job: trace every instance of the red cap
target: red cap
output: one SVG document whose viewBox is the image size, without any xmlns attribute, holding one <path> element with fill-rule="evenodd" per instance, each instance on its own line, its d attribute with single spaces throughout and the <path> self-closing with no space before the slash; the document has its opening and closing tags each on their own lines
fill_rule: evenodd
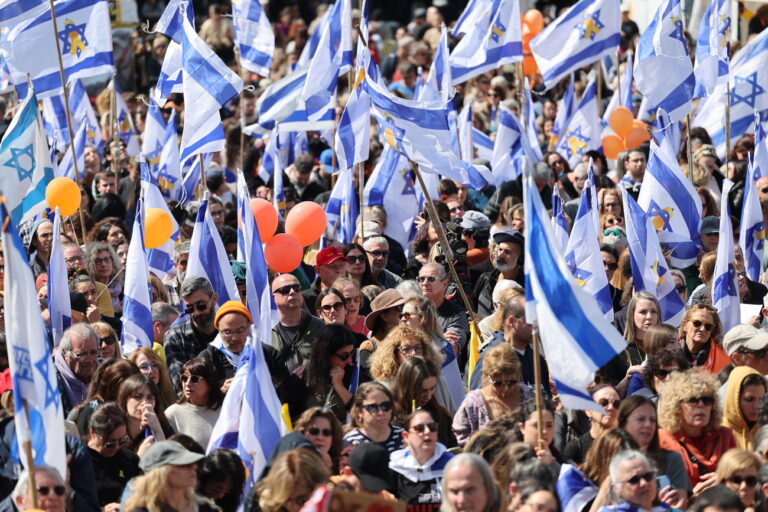
<svg viewBox="0 0 768 512">
<path fill-rule="evenodd" d="M 0 374 L 0 395 L 5 392 L 13 389 L 12 379 L 9 368 L 8 368 L 1 373 Z"/>
<path fill-rule="evenodd" d="M 323 249 L 317 253 L 316 260 L 316 265 L 325 265 L 330 264 L 334 262 L 339 259 L 343 259 L 344 261 L 348 261 L 341 248 L 333 246 L 330 246 Z"/>
</svg>

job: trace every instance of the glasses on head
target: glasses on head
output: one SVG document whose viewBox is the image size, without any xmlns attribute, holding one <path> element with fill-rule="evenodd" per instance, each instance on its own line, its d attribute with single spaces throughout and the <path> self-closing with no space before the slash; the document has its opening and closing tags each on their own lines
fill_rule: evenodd
<svg viewBox="0 0 768 512">
<path fill-rule="evenodd" d="M 492 380 L 492 383 L 493 387 L 497 388 L 508 387 L 516 385 L 518 381 L 515 379 L 506 379 L 504 380 Z"/>
<path fill-rule="evenodd" d="M 404 312 L 399 315 L 400 320 L 410 321 L 410 319 L 414 316 L 422 316 L 418 313 L 416 313 Z"/>
<path fill-rule="evenodd" d="M 357 296 L 346 298 L 344 300 L 345 305 L 355 304 L 360 303 L 361 299 L 359 295 L 355 295 Z"/>
<path fill-rule="evenodd" d="M 402 346 L 397 349 L 399 352 L 405 355 L 419 355 L 423 354 L 424 348 L 420 345 L 413 345 L 411 346 Z"/>
<path fill-rule="evenodd" d="M 138 367 L 141 372 L 147 372 L 157 370 L 159 370 L 161 366 L 155 363 L 144 363 L 138 366 Z"/>
<path fill-rule="evenodd" d="M 768 347 L 761 349 L 757 350 L 741 349 L 736 352 L 741 354 L 754 356 L 756 359 L 763 359 L 768 353 Z"/>
<path fill-rule="evenodd" d="M 185 374 L 180 376 L 180 382 L 185 383 L 189 380 L 192 384 L 196 384 L 202 380 L 204 378 L 198 375 L 189 375 Z"/>
<path fill-rule="evenodd" d="M 418 276 L 416 280 L 420 283 L 427 282 L 431 283 L 436 282 L 438 278 L 435 276 Z"/>
<path fill-rule="evenodd" d="M 668 378 L 671 374 L 675 372 L 679 372 L 681 370 L 678 368 L 674 368 L 666 370 L 664 369 L 659 369 L 654 372 L 654 375 L 660 379 L 664 380 L 664 379 Z"/>
<path fill-rule="evenodd" d="M 613 400 L 605 399 L 606 398 L 598 400 L 598 403 L 601 407 L 606 408 L 610 405 L 615 409 L 617 409 L 621 406 L 621 401 L 617 399 L 618 400 Z"/>
<path fill-rule="evenodd" d="M 228 329 L 227 329 L 220 331 L 222 335 L 227 336 L 234 336 L 232 335 L 240 336 L 248 332 L 248 327 L 242 327 L 240 328 L 232 330 Z"/>
<path fill-rule="evenodd" d="M 272 292 L 283 295 L 288 295 L 292 291 L 297 293 L 301 291 L 301 284 L 293 284 L 291 285 L 286 285 L 276 289 Z"/>
<path fill-rule="evenodd" d="M 606 229 L 602 232 L 604 236 L 621 236 L 622 234 L 621 230 L 615 229 Z"/>
<path fill-rule="evenodd" d="M 195 312 L 195 310 L 199 312 L 202 312 L 207 310 L 209 306 L 207 302 L 200 302 L 195 304 L 187 306 L 185 309 L 185 314 L 190 315 Z"/>
<path fill-rule="evenodd" d="M 321 310 L 326 313 L 328 313 L 332 310 L 339 312 L 344 307 L 344 303 L 341 301 L 331 304 L 322 305 Z"/>
<path fill-rule="evenodd" d="M 321 435 L 327 437 L 332 437 L 333 433 L 331 429 L 322 429 L 315 427 L 311 427 L 307 429 L 307 433 L 311 435 L 316 436 Z"/>
<path fill-rule="evenodd" d="M 64 496 L 66 493 L 66 487 L 62 485 L 58 485 L 54 486 L 41 486 L 37 487 L 37 492 L 39 495 L 48 496 L 52 492 L 58 496 Z"/>
<path fill-rule="evenodd" d="M 700 320 L 695 320 L 691 321 L 691 325 L 692 324 L 694 328 L 698 329 L 702 327 L 702 325 L 707 332 L 711 332 L 714 328 L 714 324 L 708 322 L 704 322 Z"/>
<path fill-rule="evenodd" d="M 423 424 L 419 424 L 411 426 L 411 430 L 419 433 L 423 433 L 428 430 L 430 432 L 437 432 L 437 422 L 430 422 Z"/>
<path fill-rule="evenodd" d="M 365 255 L 359 255 L 355 256 L 351 255 L 347 255 L 347 259 L 348 259 L 350 263 L 364 263 L 365 259 Z"/>
<path fill-rule="evenodd" d="M 758 481 L 756 476 L 752 476 L 742 477 L 738 475 L 733 476 L 728 478 L 727 481 L 733 484 L 738 486 L 744 483 L 749 487 L 755 487 Z"/>
<path fill-rule="evenodd" d="M 393 406 L 392 401 L 386 401 L 381 403 L 377 403 L 363 404 L 362 407 L 364 409 L 370 414 L 374 414 L 380 411 L 384 412 L 388 412 L 392 410 Z"/>
<path fill-rule="evenodd" d="M 651 471 L 636 475 L 629 479 L 624 481 L 624 483 L 632 485 L 637 485 L 643 480 L 648 483 L 653 481 L 655 479 L 656 475 L 655 471 Z"/>
<path fill-rule="evenodd" d="M 714 404 L 714 397 L 710 396 L 699 396 L 697 397 L 691 397 L 685 400 L 685 402 L 691 405 L 701 404 L 705 406 L 710 406 Z"/>
<path fill-rule="evenodd" d="M 617 270 L 618 266 L 618 263 L 614 262 L 604 262 L 604 268 L 610 271 L 613 271 Z"/>
<path fill-rule="evenodd" d="M 387 258 L 391 252 L 387 250 L 378 251 L 380 250 L 376 250 L 374 251 L 366 251 L 367 253 L 371 255 L 375 258 Z"/>
<path fill-rule="evenodd" d="M 345 361 L 351 358 L 353 352 L 351 350 L 350 352 L 340 353 L 342 354 L 336 353 L 332 354 L 337 358 L 342 361 Z"/>
<path fill-rule="evenodd" d="M 105 345 L 110 346 L 117 342 L 115 337 L 110 335 L 110 336 L 103 337 L 99 338 L 100 343 Z"/>
<path fill-rule="evenodd" d="M 104 448 L 111 449 L 117 447 L 122 447 L 126 445 L 130 442 L 130 437 L 126 436 L 121 439 L 117 440 L 102 441 Z"/>
</svg>

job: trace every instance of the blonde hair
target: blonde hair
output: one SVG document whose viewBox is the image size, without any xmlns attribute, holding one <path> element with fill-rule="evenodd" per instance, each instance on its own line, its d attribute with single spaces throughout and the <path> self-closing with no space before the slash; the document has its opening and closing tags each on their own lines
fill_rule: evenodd
<svg viewBox="0 0 768 512">
<path fill-rule="evenodd" d="M 509 288 L 501 292 L 499 302 L 500 306 L 496 308 L 490 316 L 490 324 L 489 326 L 492 332 L 504 332 L 504 305 L 514 298 L 524 294 L 513 288 Z"/>
<path fill-rule="evenodd" d="M 705 431 L 709 432 L 720 426 L 722 421 L 722 407 L 717 397 L 718 384 L 715 376 L 703 370 L 693 369 L 685 372 L 674 372 L 661 393 L 658 404 L 658 423 L 660 427 L 672 433 L 678 432 L 682 427 L 682 418 L 681 403 L 690 398 L 704 396 L 709 396 L 714 398 L 710 419 Z"/>
<path fill-rule="evenodd" d="M 391 381 L 395 378 L 399 365 L 396 351 L 405 340 L 416 340 L 421 344 L 423 351 L 422 357 L 433 363 L 439 368 L 441 364 L 441 357 L 434 348 L 431 341 L 424 331 L 401 325 L 392 330 L 381 342 L 379 347 L 374 351 L 370 358 L 370 372 L 372 377 L 380 382 Z"/>
<path fill-rule="evenodd" d="M 120 340 L 116 332 L 112 326 L 107 323 L 102 321 L 98 321 L 91 324 L 91 328 L 94 329 L 99 337 L 108 336 L 112 336 L 115 340 L 115 348 L 116 346 L 115 358 L 122 358 L 124 357 L 121 350 Z M 98 345 L 100 345 L 102 341 L 98 341 Z"/>
<path fill-rule="evenodd" d="M 142 354 L 155 364 L 159 365 L 159 380 L 158 385 L 159 395 L 157 398 L 160 402 L 163 409 L 164 409 L 177 402 L 179 398 L 173 387 L 170 375 L 167 366 L 156 352 L 150 348 L 146 347 L 139 347 L 131 353 L 128 359 L 138 365 L 137 360 L 139 355 Z"/>
<path fill-rule="evenodd" d="M 135 478 L 132 487 L 132 491 L 126 503 L 125 510 L 130 511 L 138 509 L 145 508 L 150 512 L 162 512 L 167 504 L 166 499 L 170 493 L 169 478 L 173 465 L 167 464 L 150 471 L 142 476 Z M 199 495 L 195 492 L 194 487 L 189 487 L 185 493 L 188 500 L 194 504 L 206 504 L 215 507 L 215 504 L 210 500 Z"/>
<path fill-rule="evenodd" d="M 256 484 L 256 493 L 259 497 L 258 504 L 263 512 L 279 512 L 297 489 L 304 487 L 307 493 L 312 493 L 317 486 L 325 484 L 331 477 L 329 468 L 313 448 L 304 447 L 288 451 L 281 454 L 276 458 L 266 477 Z"/>
<path fill-rule="evenodd" d="M 522 379 L 521 366 L 517 354 L 510 343 L 500 343 L 489 350 L 484 360 L 482 380 L 484 386 L 490 384 L 493 377 L 505 374 L 511 375 L 518 381 Z"/>
<path fill-rule="evenodd" d="M 736 473 L 750 468 L 754 468 L 756 472 L 760 470 L 762 463 L 759 457 L 753 452 L 734 447 L 723 454 L 718 463 L 716 473 L 718 483 L 722 483 Z"/>
</svg>

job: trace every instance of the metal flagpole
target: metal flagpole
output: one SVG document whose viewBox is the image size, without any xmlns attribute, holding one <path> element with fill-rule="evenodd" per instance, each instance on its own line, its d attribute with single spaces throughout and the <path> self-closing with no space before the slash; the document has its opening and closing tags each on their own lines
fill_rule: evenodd
<svg viewBox="0 0 768 512">
<path fill-rule="evenodd" d="M 117 194 L 119 191 L 119 170 L 118 165 L 119 143 L 119 130 L 117 116 L 117 97 L 116 72 L 113 72 L 113 78 L 112 83 L 113 87 L 111 96 L 112 100 L 111 105 L 112 140 L 111 150 L 112 154 L 112 166 L 115 179 L 115 190 Z"/>
<path fill-rule="evenodd" d="M 731 98 L 730 84 L 729 80 L 726 84 L 726 95 L 725 118 L 725 135 L 726 161 L 730 159 L 731 143 L 731 126 L 730 122 L 731 114 L 730 108 Z"/>
<path fill-rule="evenodd" d="M 691 114 L 689 113 L 687 116 L 687 148 L 688 170 L 688 177 L 692 184 L 694 182 L 693 163 L 692 138 L 691 134 L 692 122 Z"/>
</svg>

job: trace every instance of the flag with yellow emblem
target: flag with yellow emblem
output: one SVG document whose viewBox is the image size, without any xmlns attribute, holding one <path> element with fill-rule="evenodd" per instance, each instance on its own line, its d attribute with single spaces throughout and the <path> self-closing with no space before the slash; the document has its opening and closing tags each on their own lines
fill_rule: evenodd
<svg viewBox="0 0 768 512">
<path fill-rule="evenodd" d="M 591 77 L 581 98 L 578 105 L 554 150 L 563 156 L 572 168 L 583 160 L 584 155 L 590 150 L 598 149 L 601 145 L 600 136 L 600 120 L 598 115 L 597 92 L 597 84 L 595 78 Z"/>
</svg>

